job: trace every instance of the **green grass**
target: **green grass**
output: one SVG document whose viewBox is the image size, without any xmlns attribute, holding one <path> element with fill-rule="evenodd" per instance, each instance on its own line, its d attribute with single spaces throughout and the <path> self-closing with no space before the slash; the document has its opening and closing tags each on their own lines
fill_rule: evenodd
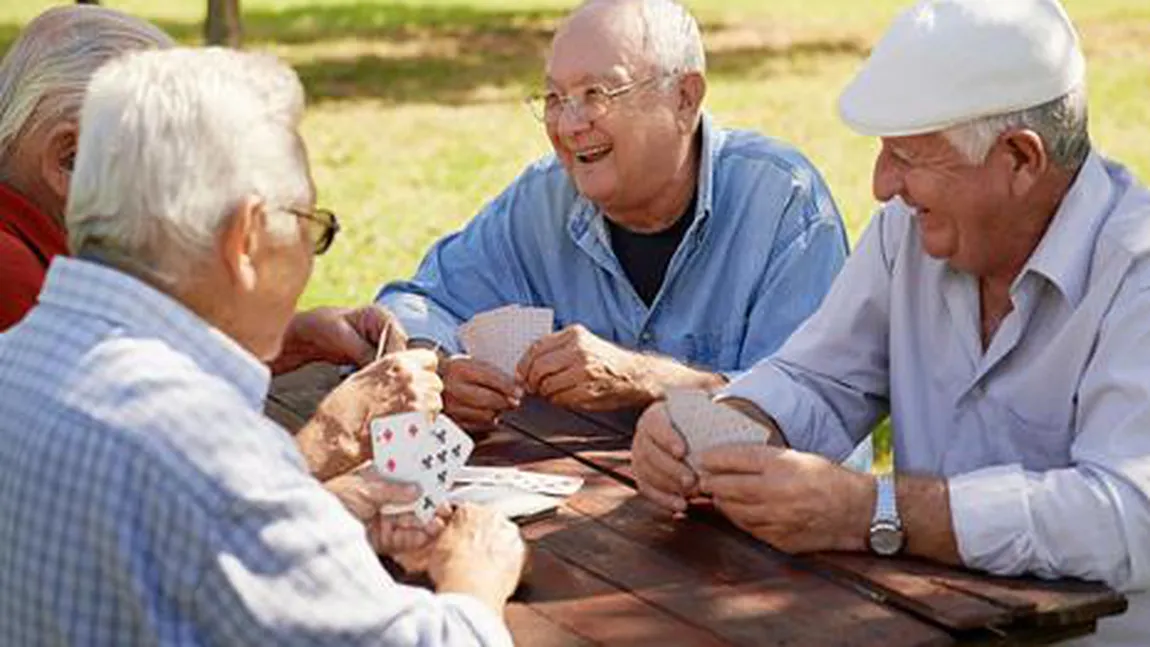
<svg viewBox="0 0 1150 647">
<path fill-rule="evenodd" d="M 518 100 L 537 86 L 550 34 L 558 20 L 575 2 L 552 0 L 375 0 L 242 0 L 247 47 L 275 52 L 297 67 L 312 102 L 304 127 L 323 204 L 339 213 L 346 230 L 331 252 L 319 261 L 303 305 L 362 303 L 385 281 L 411 274 L 430 242 L 461 225 L 530 161 L 548 150 L 547 138 Z M 876 143 L 850 133 L 835 117 L 834 104 L 838 93 L 905 0 L 698 0 L 688 3 L 703 22 L 709 54 L 709 109 L 725 125 L 756 129 L 796 144 L 822 169 L 856 238 L 873 211 L 869 175 Z M 1142 179 L 1150 179 L 1150 15 L 1147 0 L 1067 0 L 1066 7 L 1079 26 L 1088 56 L 1094 137 L 1101 150 L 1131 167 Z M 105 4 L 150 18 L 185 43 L 199 43 L 205 1 L 110 0 Z M 0 47 L 12 40 L 22 24 L 53 2 L 24 0 L 0 6 Z"/>
</svg>

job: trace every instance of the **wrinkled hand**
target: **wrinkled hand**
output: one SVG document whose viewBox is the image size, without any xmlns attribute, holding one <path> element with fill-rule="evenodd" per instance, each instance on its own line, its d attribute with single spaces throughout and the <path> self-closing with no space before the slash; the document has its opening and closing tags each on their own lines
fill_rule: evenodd
<svg viewBox="0 0 1150 647">
<path fill-rule="evenodd" d="M 736 525 L 778 549 L 790 554 L 827 550 L 864 550 L 874 499 L 873 476 L 852 471 L 817 455 L 776 447 L 739 444 L 715 448 L 701 455 L 703 470 L 700 486 L 702 491 L 712 495 L 716 506 Z"/>
<path fill-rule="evenodd" d="M 648 382 L 642 355 L 619 347 L 596 336 L 581 325 L 576 324 L 537 340 L 524 354 L 517 367 L 516 381 L 525 386 L 527 392 L 535 393 L 560 406 L 589 411 L 604 411 L 647 405 L 658 396 L 658 389 Z"/>
<path fill-rule="evenodd" d="M 427 571 L 439 592 L 455 592 L 473 595 L 488 604 L 492 609 L 501 614 L 503 605 L 514 591 L 522 575 L 526 557 L 526 548 L 517 527 L 503 516 L 487 508 L 470 504 L 464 504 L 456 508 L 448 524 L 434 545 L 427 566 Z"/>
<path fill-rule="evenodd" d="M 440 370 L 444 384 L 444 412 L 463 428 L 472 431 L 480 431 L 492 428 L 499 415 L 520 405 L 522 390 L 507 376 L 491 365 L 464 355 L 457 355 L 442 362 Z"/>
<path fill-rule="evenodd" d="M 321 361 L 339 365 L 350 364 L 365 366 L 374 360 L 382 339 L 385 354 L 406 349 L 407 337 L 400 322 L 386 308 L 373 304 L 356 309 L 324 307 L 296 314 L 288 325 L 280 354 L 270 365 L 274 374 L 286 373 L 311 362 Z"/>
<path fill-rule="evenodd" d="M 693 470 L 684 462 L 687 447 L 682 437 L 672 426 L 667 413 L 665 402 L 658 402 L 649 407 L 638 420 L 632 446 L 631 459 L 634 473 L 640 492 L 655 503 L 673 512 L 684 512 L 687 508 L 687 499 L 698 494 L 697 478 Z"/>
<path fill-rule="evenodd" d="M 355 470 L 334 478 L 324 483 L 324 487 L 337 497 L 353 516 L 365 525 L 370 542 L 377 553 L 395 557 L 405 554 L 417 553 L 430 546 L 444 527 L 443 518 L 438 517 L 423 525 L 412 513 L 390 514 L 383 508 L 396 506 L 403 507 L 414 503 L 419 497 L 420 491 L 419 486 L 388 481 L 378 474 L 371 464 L 366 464 Z"/>
<path fill-rule="evenodd" d="M 368 426 L 371 419 L 396 413 L 412 411 L 439 412 L 442 408 L 442 383 L 436 372 L 438 358 L 433 352 L 426 350 L 410 350 L 387 355 L 351 376 L 322 401 L 315 415 L 295 437 L 315 478 L 325 480 L 361 464 L 371 458 L 371 446 Z"/>
</svg>

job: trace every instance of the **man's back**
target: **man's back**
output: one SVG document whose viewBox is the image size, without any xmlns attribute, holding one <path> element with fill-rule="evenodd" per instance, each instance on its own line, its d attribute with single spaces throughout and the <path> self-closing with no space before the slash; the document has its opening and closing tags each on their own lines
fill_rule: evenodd
<svg viewBox="0 0 1150 647">
<path fill-rule="evenodd" d="M 63 260 L 54 265 L 38 308 L 0 340 L 0 582 L 0 644 L 250 644 L 289 637 L 307 641 L 307 628 L 320 629 L 331 608 L 316 603 L 329 592 L 316 584 L 322 578 L 335 578 L 351 594 L 379 593 L 390 582 L 376 565 L 359 526 L 308 474 L 287 433 L 259 416 L 268 373 L 255 359 L 171 300 L 116 271 L 80 261 Z M 367 617 L 374 605 L 361 605 Z"/>
</svg>

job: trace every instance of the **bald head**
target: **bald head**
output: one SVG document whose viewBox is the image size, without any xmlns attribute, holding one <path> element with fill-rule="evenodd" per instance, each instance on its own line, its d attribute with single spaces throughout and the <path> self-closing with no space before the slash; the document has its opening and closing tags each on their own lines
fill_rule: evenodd
<svg viewBox="0 0 1150 647">
<path fill-rule="evenodd" d="M 11 184 L 52 215 L 60 216 L 75 142 L 75 126 L 88 82 L 99 67 L 109 60 L 127 51 L 170 46 L 174 43 L 165 33 L 145 21 L 111 9 L 91 6 L 64 6 L 47 10 L 28 24 L 0 62 L 0 180 Z M 44 155 L 61 157 L 62 169 Z"/>
</svg>

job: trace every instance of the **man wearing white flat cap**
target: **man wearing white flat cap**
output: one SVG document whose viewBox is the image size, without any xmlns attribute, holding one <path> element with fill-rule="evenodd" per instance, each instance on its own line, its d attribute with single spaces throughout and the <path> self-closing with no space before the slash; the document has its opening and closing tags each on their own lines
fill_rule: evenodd
<svg viewBox="0 0 1150 647">
<path fill-rule="evenodd" d="M 773 423 L 775 446 L 719 448 L 703 455 L 699 478 L 681 463 L 685 449 L 657 404 L 640 419 L 632 456 L 643 493 L 670 509 L 681 510 L 694 492 L 710 493 L 718 507 L 738 525 L 782 550 L 801 552 L 829 549 L 905 553 L 999 574 L 1098 579 L 1131 595 L 1127 614 L 1101 623 L 1093 644 L 1150 645 L 1146 588 L 1150 585 L 1150 193 L 1127 172 L 1092 149 L 1087 127 L 1083 58 L 1074 29 L 1057 0 L 923 0 L 899 17 L 840 99 L 840 115 L 855 131 L 882 138 L 872 186 L 881 207 L 819 310 L 780 350 L 726 388 L 724 399 Z M 832 459 L 844 454 L 888 414 L 892 419 L 895 474 L 877 477 L 841 469 Z"/>
</svg>

